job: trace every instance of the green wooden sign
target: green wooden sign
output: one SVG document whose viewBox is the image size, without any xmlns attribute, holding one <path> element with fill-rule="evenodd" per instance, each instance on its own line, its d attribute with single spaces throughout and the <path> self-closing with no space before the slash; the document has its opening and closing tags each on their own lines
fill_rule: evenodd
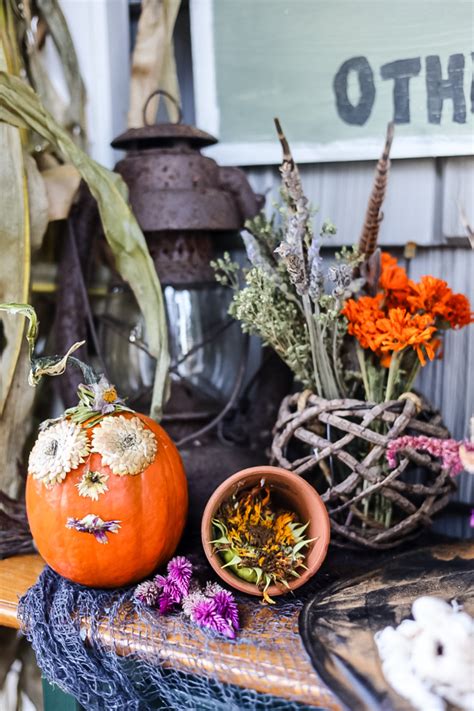
<svg viewBox="0 0 474 711">
<path fill-rule="evenodd" d="M 223 162 L 246 165 L 279 162 L 280 154 L 273 127 L 273 116 L 279 117 L 298 161 L 327 161 L 373 159 L 379 155 L 387 122 L 393 119 L 397 125 L 393 157 L 464 155 L 474 153 L 474 87 L 473 76 L 474 42 L 473 4 L 471 0 L 191 0 L 191 14 L 196 116 L 198 126 L 217 136 L 221 142 L 211 152 Z"/>
</svg>

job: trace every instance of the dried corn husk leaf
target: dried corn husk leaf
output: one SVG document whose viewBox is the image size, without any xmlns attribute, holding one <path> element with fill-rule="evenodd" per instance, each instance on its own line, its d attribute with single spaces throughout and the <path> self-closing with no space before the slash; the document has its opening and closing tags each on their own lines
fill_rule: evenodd
<svg viewBox="0 0 474 711">
<path fill-rule="evenodd" d="M 38 169 L 35 160 L 28 153 L 24 152 L 24 164 L 26 172 L 28 199 L 30 219 L 30 229 L 31 251 L 37 250 L 41 247 L 42 241 L 48 225 L 49 219 L 49 209 L 48 196 L 42 175 Z"/>
<path fill-rule="evenodd" d="M 179 101 L 180 97 L 173 43 L 173 31 L 181 0 L 142 0 L 142 7 L 132 61 L 130 92 L 130 107 L 128 117 L 128 127 L 143 127 L 143 109 L 146 101 L 152 92 L 159 88 L 165 90 Z M 176 106 L 166 99 L 168 114 L 172 122 L 178 120 L 178 114 Z M 159 96 L 150 101 L 149 116 L 156 116 L 158 106 Z"/>
<path fill-rule="evenodd" d="M 19 357 L 17 361 L 13 379 L 6 400 L 0 426 L 0 489 L 12 497 L 17 498 L 22 488 L 22 479 L 19 475 L 19 468 L 26 442 L 32 428 L 32 419 L 29 415 L 32 411 L 35 394 L 35 389 L 27 386 L 27 380 L 30 369 L 30 361 L 26 341 L 22 340 Z M 16 321 L 21 323 L 23 319 L 14 318 L 8 321 Z"/>
<path fill-rule="evenodd" d="M 41 172 L 41 176 L 44 182 L 48 201 L 48 218 L 50 222 L 66 219 L 68 217 L 72 204 L 80 183 L 81 178 L 77 168 L 70 164 L 66 164 L 47 169 Z"/>
<path fill-rule="evenodd" d="M 69 93 L 69 101 L 65 102 L 60 96 L 49 77 L 49 72 L 43 58 L 43 53 L 38 42 L 38 37 L 33 35 L 31 29 L 31 17 L 30 0 L 24 0 L 24 9 L 27 20 L 24 30 L 24 42 L 27 48 L 29 73 L 33 85 L 40 97 L 44 105 L 51 113 L 59 124 L 68 130 L 74 141 L 82 148 L 86 148 L 86 119 L 85 114 L 86 92 L 80 72 L 77 56 L 67 23 L 59 4 L 58 0 L 36 0 L 36 7 L 47 27 L 47 31 L 55 46 L 64 75 L 65 83 Z"/>
<path fill-rule="evenodd" d="M 21 137 L 19 128 L 0 124 L 0 194 L 2 199 L 0 214 L 0 240 L 2 256 L 0 271 L 0 301 L 27 301 L 30 271 L 30 252 L 29 213 Z M 8 319 L 2 324 L 6 345 L 0 356 L 0 417 L 4 410 L 6 400 L 11 387 L 20 352 L 24 325 L 24 319 Z M 7 54 L 3 47 L 8 47 L 7 19 L 2 9 L 0 16 L 1 39 L 0 50 L 0 69 L 5 69 L 13 60 L 7 61 Z"/>
<path fill-rule="evenodd" d="M 150 352 L 157 358 L 157 365 L 152 402 L 152 417 L 161 418 L 163 402 L 167 390 L 169 357 L 165 313 L 162 293 L 158 278 L 143 235 L 127 203 L 127 189 L 121 177 L 98 164 L 76 146 L 69 135 L 54 120 L 41 104 L 36 94 L 20 80 L 0 71 L 0 120 L 18 127 L 29 128 L 40 134 L 70 162 L 75 165 L 96 199 L 106 238 L 114 254 L 117 268 L 124 279 L 130 284 L 144 317 L 148 335 Z"/>
</svg>

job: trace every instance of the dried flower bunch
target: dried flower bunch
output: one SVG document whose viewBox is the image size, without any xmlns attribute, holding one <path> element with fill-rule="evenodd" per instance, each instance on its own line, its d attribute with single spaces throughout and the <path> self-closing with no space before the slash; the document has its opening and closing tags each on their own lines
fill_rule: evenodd
<svg viewBox="0 0 474 711">
<path fill-rule="evenodd" d="M 341 313 L 348 320 L 348 334 L 356 339 L 356 348 L 366 399 L 372 401 L 396 399 L 401 393 L 410 391 L 420 368 L 440 352 L 444 332 L 449 329 L 459 329 L 471 323 L 473 319 L 468 299 L 462 294 L 453 293 L 445 281 L 431 276 L 423 276 L 418 284 L 409 278 L 404 268 L 398 265 L 397 260 L 387 253 L 382 253 L 380 275 L 377 293 L 373 296 L 360 296 L 357 300 L 353 298 L 347 300 Z"/>
<path fill-rule="evenodd" d="M 203 590 L 192 580 L 193 568 L 191 562 L 183 556 L 177 556 L 169 562 L 166 576 L 158 575 L 152 580 L 144 582 L 137 586 L 134 592 L 134 599 L 137 604 L 141 604 L 156 610 L 161 614 L 167 614 L 176 611 L 181 607 L 184 614 L 196 624 L 212 633 L 224 636 L 234 640 L 240 627 L 238 608 L 233 595 L 216 583 L 207 583 Z"/>
<path fill-rule="evenodd" d="M 240 269 L 227 255 L 213 263 L 217 280 L 232 287 L 235 293 L 229 311 L 241 323 L 244 331 L 257 334 L 281 356 L 304 387 L 325 398 L 362 397 L 372 402 L 395 399 L 402 393 L 410 390 L 420 367 L 440 353 L 443 335 L 447 329 L 459 329 L 474 321 L 468 300 L 464 295 L 454 293 L 443 280 L 426 275 L 416 284 L 392 256 L 376 249 L 378 221 L 372 214 L 378 214 L 385 188 L 391 132 L 380 163 L 376 195 L 371 198 L 371 233 L 367 236 L 364 231 L 358 248 L 343 249 L 336 256 L 336 262 L 325 271 L 320 253 L 323 238 L 335 234 L 335 227 L 329 222 L 324 222 L 318 236 L 312 233 L 312 213 L 303 189 L 299 172 L 278 122 L 275 122 L 283 149 L 281 204 L 277 209 L 282 222 L 277 227 L 275 215 L 270 221 L 263 214 L 248 223 L 244 240 L 251 267 L 243 273 L 245 285 L 240 287 Z"/>
<path fill-rule="evenodd" d="M 279 584 L 287 587 L 292 577 L 299 577 L 301 570 L 305 568 L 306 549 L 313 539 L 307 539 L 304 535 L 308 524 L 299 522 L 295 513 L 281 508 L 272 501 L 270 488 L 262 478 L 261 483 L 251 489 L 234 493 L 231 498 L 221 505 L 212 522 L 216 537 L 212 542 L 223 561 L 223 568 L 228 567 L 241 578 L 258 586 L 266 602 L 273 602 L 267 592 L 270 585 Z"/>
</svg>

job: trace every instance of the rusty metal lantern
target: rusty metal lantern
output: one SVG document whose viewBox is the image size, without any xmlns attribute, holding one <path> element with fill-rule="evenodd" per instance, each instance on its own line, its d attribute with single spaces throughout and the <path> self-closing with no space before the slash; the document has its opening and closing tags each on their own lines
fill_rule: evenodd
<svg viewBox="0 0 474 711">
<path fill-rule="evenodd" d="M 240 231 L 246 219 L 257 214 L 263 202 L 261 197 L 254 194 L 243 171 L 233 167 L 221 167 L 212 159 L 201 154 L 200 150 L 217 142 L 213 136 L 195 127 L 181 123 L 181 108 L 177 123 L 147 124 L 146 113 L 151 98 L 158 93 L 175 100 L 160 89 L 149 97 L 144 107 L 144 127 L 128 130 L 113 140 L 112 146 L 127 152 L 115 167 L 128 186 L 131 206 L 144 233 L 163 288 L 168 315 L 172 367 L 173 393 L 169 419 L 182 419 L 182 410 L 188 410 L 189 421 L 214 417 L 235 391 L 236 372 L 242 374 L 243 342 L 239 328 L 226 317 L 229 295 L 215 282 L 210 263 L 223 239 Z M 130 348 L 127 357 L 134 367 L 129 367 L 130 381 L 124 390 L 140 391 L 151 385 L 153 365 L 143 346 L 143 323 L 130 294 L 126 295 L 119 286 L 111 296 L 106 319 L 125 324 Z M 120 328 L 106 330 L 105 352 L 113 355 L 108 367 L 112 378 L 123 372 L 124 347 L 115 340 Z"/>
</svg>

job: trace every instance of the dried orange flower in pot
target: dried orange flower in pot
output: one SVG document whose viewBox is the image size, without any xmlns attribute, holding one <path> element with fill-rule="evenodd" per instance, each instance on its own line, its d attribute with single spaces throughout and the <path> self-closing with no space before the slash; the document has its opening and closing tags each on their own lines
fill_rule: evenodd
<svg viewBox="0 0 474 711">
<path fill-rule="evenodd" d="M 272 598 L 301 586 L 317 571 L 324 560 L 329 542 L 329 519 L 324 505 L 316 491 L 301 478 L 285 470 L 276 467 L 262 466 L 244 470 L 227 479 L 214 493 L 207 504 L 202 521 L 202 541 L 206 555 L 213 568 L 226 583 L 243 592 L 264 597 L 265 602 L 273 602 Z"/>
</svg>

